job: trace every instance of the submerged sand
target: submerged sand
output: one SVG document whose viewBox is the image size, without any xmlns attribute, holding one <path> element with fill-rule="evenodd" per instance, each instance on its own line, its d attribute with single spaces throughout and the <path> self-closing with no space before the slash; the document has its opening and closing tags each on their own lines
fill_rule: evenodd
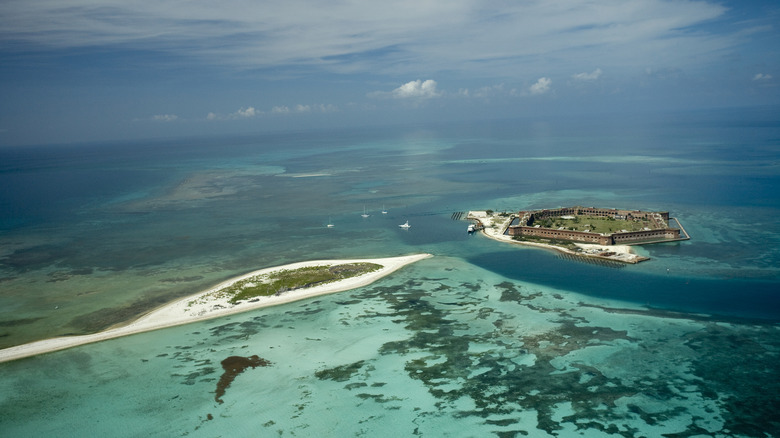
<svg viewBox="0 0 780 438">
<path fill-rule="evenodd" d="M 144 316 L 129 324 L 93 334 L 78 336 L 60 337 L 29 343 L 0 350 L 0 363 L 129 335 L 230 315 L 260 308 L 282 304 L 322 295 L 353 289 L 368 285 L 407 265 L 432 256 L 428 254 L 416 254 L 405 256 L 386 258 L 343 260 L 323 260 L 302 262 L 258 270 L 229 280 L 203 292 L 170 303 Z M 347 263 L 373 263 L 383 266 L 376 271 L 345 279 L 312 287 L 292 290 L 277 296 L 263 297 L 234 304 L 229 302 L 229 297 L 217 293 L 236 282 L 259 275 L 266 275 L 277 271 L 298 269 L 305 267 L 338 265 Z"/>
</svg>

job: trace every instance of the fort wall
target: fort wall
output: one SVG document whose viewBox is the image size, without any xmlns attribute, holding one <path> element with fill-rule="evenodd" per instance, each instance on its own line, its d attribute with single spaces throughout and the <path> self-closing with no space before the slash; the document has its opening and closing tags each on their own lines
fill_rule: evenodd
<svg viewBox="0 0 780 438">
<path fill-rule="evenodd" d="M 507 230 L 507 234 L 511 236 L 531 236 L 541 238 L 563 240 L 604 245 L 628 244 L 643 242 L 681 240 L 679 229 L 670 228 L 668 224 L 669 218 L 669 212 L 647 212 L 636 210 L 603 209 L 591 207 L 581 207 L 577 206 L 554 209 L 518 212 L 519 224 L 510 226 Z M 532 225 L 536 220 L 560 216 L 584 216 L 607 217 L 623 220 L 645 220 L 651 223 L 654 228 L 638 231 L 618 232 L 607 234 L 559 229 L 545 228 Z"/>
<path fill-rule="evenodd" d="M 507 232 L 512 236 L 530 236 L 542 238 L 577 241 L 579 242 L 606 245 L 611 245 L 612 240 L 610 236 L 594 233 L 566 230 L 557 230 L 548 228 L 521 226 L 510 226 Z"/>
</svg>

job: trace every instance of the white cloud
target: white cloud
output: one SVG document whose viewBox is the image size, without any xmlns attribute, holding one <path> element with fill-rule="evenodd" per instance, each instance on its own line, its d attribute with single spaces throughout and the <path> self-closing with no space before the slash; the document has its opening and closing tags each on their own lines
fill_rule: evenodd
<svg viewBox="0 0 780 438">
<path fill-rule="evenodd" d="M 405 99 L 413 98 L 414 99 L 425 99 L 437 97 L 441 94 L 437 90 L 437 82 L 433 80 L 429 79 L 424 81 L 418 80 L 408 82 L 397 88 L 392 91 L 391 95 L 396 98 Z"/>
<path fill-rule="evenodd" d="M 303 113 L 307 113 L 311 112 L 320 108 L 320 106 L 316 106 L 312 107 L 312 105 L 298 104 L 291 108 L 287 106 L 276 106 L 272 108 L 271 112 L 275 114 L 280 114 Z"/>
<path fill-rule="evenodd" d="M 601 76 L 602 72 L 601 68 L 597 68 L 597 69 L 590 73 L 585 72 L 572 75 L 572 78 L 576 81 L 595 81 Z"/>
<path fill-rule="evenodd" d="M 236 117 L 247 118 L 255 117 L 258 113 L 255 108 L 250 106 L 250 107 L 245 108 L 241 108 L 235 113 L 234 114 Z"/>
<path fill-rule="evenodd" d="M 178 119 L 178 116 L 174 114 L 164 114 L 160 115 L 154 115 L 153 118 L 154 121 L 166 122 L 170 122 L 174 121 Z"/>
<path fill-rule="evenodd" d="M 382 91 L 375 91 L 367 94 L 368 97 L 383 98 L 408 99 L 418 101 L 441 96 L 444 94 L 437 90 L 437 81 L 430 79 L 424 81 L 418 80 L 408 82 L 388 92 Z"/>
<path fill-rule="evenodd" d="M 247 107 L 241 107 L 236 111 L 227 115 L 225 115 L 213 112 L 209 112 L 205 118 L 210 121 L 225 120 L 248 119 L 262 115 L 262 111 L 259 111 L 252 106 Z"/>
<path fill-rule="evenodd" d="M 550 78 L 545 77 L 541 77 L 534 84 L 529 87 L 529 92 L 533 95 L 538 95 L 546 93 L 550 91 L 552 82 Z"/>
<path fill-rule="evenodd" d="M 753 81 L 762 81 L 771 80 L 772 78 L 773 77 L 769 74 L 758 73 L 753 77 Z"/>
</svg>

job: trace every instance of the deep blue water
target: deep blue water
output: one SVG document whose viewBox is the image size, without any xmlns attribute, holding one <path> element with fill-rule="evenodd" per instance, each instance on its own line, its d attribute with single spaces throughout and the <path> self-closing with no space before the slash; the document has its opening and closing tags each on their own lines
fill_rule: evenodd
<svg viewBox="0 0 780 438">
<path fill-rule="evenodd" d="M 680 311 L 697 312 L 738 317 L 777 320 L 780 301 L 777 282 L 769 280 L 750 280 L 737 278 L 725 279 L 677 276 L 672 274 L 664 275 L 643 274 L 637 269 L 611 269 L 603 267 L 571 262 L 565 269 L 561 269 L 560 262 L 550 254 L 520 257 L 512 252 L 483 253 L 467 260 L 471 263 L 510 278 L 544 285 L 558 289 L 575 291 L 590 296 L 647 305 L 651 307 Z"/>
</svg>

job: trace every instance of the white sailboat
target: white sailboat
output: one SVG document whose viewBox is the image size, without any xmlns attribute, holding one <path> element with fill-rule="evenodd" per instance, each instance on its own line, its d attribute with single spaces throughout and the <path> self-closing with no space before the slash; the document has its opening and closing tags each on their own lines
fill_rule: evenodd
<svg viewBox="0 0 780 438">
<path fill-rule="evenodd" d="M 332 228 L 336 226 L 332 223 L 330 216 L 329 218 L 329 222 L 328 220 L 327 228 Z"/>
<path fill-rule="evenodd" d="M 407 220 L 404 224 L 399 225 L 400 228 L 405 229 L 409 229 L 411 226 Z"/>
<path fill-rule="evenodd" d="M 384 203 L 382 209 L 382 214 L 384 215 L 388 214 L 387 210 L 385 208 Z"/>
<path fill-rule="evenodd" d="M 365 206 L 364 207 L 364 212 L 361 216 L 364 218 L 367 218 L 371 215 L 367 214 Z"/>
</svg>

